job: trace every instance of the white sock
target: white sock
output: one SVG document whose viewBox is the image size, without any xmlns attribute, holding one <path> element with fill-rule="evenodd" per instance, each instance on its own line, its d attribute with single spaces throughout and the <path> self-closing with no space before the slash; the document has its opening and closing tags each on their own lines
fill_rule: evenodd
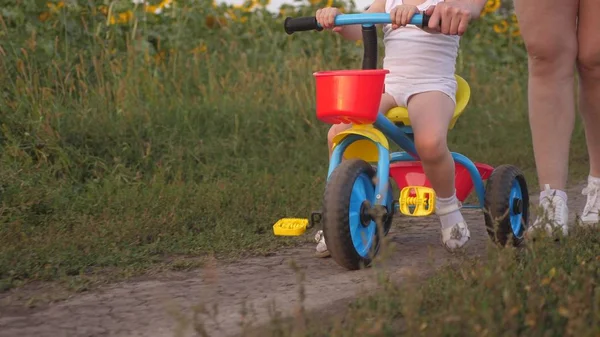
<svg viewBox="0 0 600 337">
<path fill-rule="evenodd" d="M 600 186 L 600 178 L 598 177 L 594 177 L 590 175 L 588 177 L 588 184 L 591 185 L 595 185 Z"/>
<path fill-rule="evenodd" d="M 464 222 L 464 219 L 459 208 L 449 213 L 441 215 L 439 215 L 441 223 L 442 228 L 445 229 L 456 225 L 457 223 Z M 448 198 L 444 198 L 436 197 L 436 208 L 442 209 L 450 207 L 454 207 L 458 204 L 458 200 L 455 194 Z"/>
<path fill-rule="evenodd" d="M 549 198 L 555 195 L 561 198 L 567 203 L 568 197 L 565 191 L 556 189 L 551 189 L 550 190 L 549 185 L 546 184 L 546 189 L 540 192 L 540 201 L 541 203 L 542 199 L 547 197 Z"/>
</svg>

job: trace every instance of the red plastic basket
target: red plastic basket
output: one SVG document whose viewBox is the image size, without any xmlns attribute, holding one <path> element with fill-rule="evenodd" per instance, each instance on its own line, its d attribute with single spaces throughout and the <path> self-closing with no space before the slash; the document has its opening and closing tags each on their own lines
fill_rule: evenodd
<svg viewBox="0 0 600 337">
<path fill-rule="evenodd" d="M 360 124 L 369 124 L 374 122 L 377 118 L 381 97 L 383 92 L 385 75 L 390 71 L 383 69 L 370 69 L 368 70 L 347 70 L 318 72 L 313 74 L 316 80 L 316 114 L 318 119 L 323 122 L 331 124 L 347 123 Z"/>
</svg>

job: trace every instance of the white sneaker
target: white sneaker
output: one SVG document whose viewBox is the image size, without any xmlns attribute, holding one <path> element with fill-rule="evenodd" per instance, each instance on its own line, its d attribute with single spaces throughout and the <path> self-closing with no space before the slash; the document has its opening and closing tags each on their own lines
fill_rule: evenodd
<svg viewBox="0 0 600 337">
<path fill-rule="evenodd" d="M 315 240 L 317 243 L 315 255 L 318 257 L 326 257 L 330 256 L 330 254 L 327 248 L 324 237 L 323 230 L 319 230 L 315 235 Z"/>
<path fill-rule="evenodd" d="M 465 221 L 461 221 L 447 228 L 441 228 L 441 237 L 442 243 L 444 247 L 451 251 L 462 247 L 469 241 L 470 237 L 470 232 L 467 225 Z M 458 200 L 454 205 L 441 208 L 440 209 L 437 203 L 435 212 L 438 216 L 445 215 L 453 212 L 462 208 L 462 204 Z"/>
<path fill-rule="evenodd" d="M 600 182 L 588 180 L 588 185 L 582 190 L 582 194 L 587 196 L 587 201 L 580 219 L 585 225 L 595 224 L 599 222 L 600 201 L 600 197 L 598 195 L 600 191 Z"/>
<path fill-rule="evenodd" d="M 466 222 L 460 222 L 451 227 L 442 230 L 442 241 L 445 247 L 451 251 L 462 247 L 469 241 L 470 237 L 470 232 L 467 226 Z"/>
<path fill-rule="evenodd" d="M 561 230 L 564 235 L 568 235 L 568 219 L 569 213 L 566 201 L 561 197 L 557 195 L 551 195 L 540 199 L 540 204 L 543 213 L 537 217 L 536 221 L 528 229 L 526 235 L 530 235 L 535 230 L 542 228 L 551 236 L 555 230 Z M 545 188 L 546 191 L 550 189 L 549 185 L 546 183 Z"/>
</svg>

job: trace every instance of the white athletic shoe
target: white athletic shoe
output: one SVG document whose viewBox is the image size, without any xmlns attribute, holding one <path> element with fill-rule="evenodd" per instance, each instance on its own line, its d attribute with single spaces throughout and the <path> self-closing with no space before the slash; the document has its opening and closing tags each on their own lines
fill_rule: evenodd
<svg viewBox="0 0 600 337">
<path fill-rule="evenodd" d="M 441 228 L 441 237 L 443 245 L 450 251 L 463 247 L 470 239 L 470 232 L 467 225 L 465 221 L 461 221 L 447 228 Z M 440 209 L 436 204 L 436 209 L 435 213 L 439 216 L 451 213 L 462 208 L 462 204 L 458 200 L 454 205 Z"/>
<path fill-rule="evenodd" d="M 315 235 L 315 240 L 317 243 L 315 255 L 318 257 L 326 257 L 330 256 L 330 254 L 327 248 L 324 237 L 323 230 L 319 230 Z"/>
<path fill-rule="evenodd" d="M 569 213 L 567 203 L 562 197 L 555 195 L 540 198 L 540 205 L 542 209 L 542 213 L 528 229 L 526 235 L 530 235 L 532 232 L 542 228 L 551 236 L 556 230 L 561 230 L 564 235 L 568 235 L 568 219 Z M 546 191 L 550 189 L 549 185 L 546 183 L 545 188 Z"/>
<path fill-rule="evenodd" d="M 589 225 L 593 224 L 597 224 L 599 222 L 600 200 L 600 196 L 597 195 L 600 193 L 600 183 L 594 181 L 588 180 L 588 185 L 582 190 L 582 194 L 587 196 L 587 201 L 580 219 L 583 224 Z"/>
</svg>

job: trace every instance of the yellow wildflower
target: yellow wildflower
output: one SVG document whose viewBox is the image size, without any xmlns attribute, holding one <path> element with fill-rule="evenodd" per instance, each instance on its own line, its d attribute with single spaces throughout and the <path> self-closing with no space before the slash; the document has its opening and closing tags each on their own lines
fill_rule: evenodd
<svg viewBox="0 0 600 337">
<path fill-rule="evenodd" d="M 492 13 L 496 11 L 500 8 L 501 4 L 501 0 L 488 0 L 485 5 L 484 10 L 485 13 Z"/>
<path fill-rule="evenodd" d="M 281 7 L 280 5 L 279 13 L 281 16 L 292 15 L 294 15 L 294 9 L 292 8 L 288 5 L 282 5 Z"/>
<path fill-rule="evenodd" d="M 237 19 L 237 17 L 234 11 L 230 9 L 225 12 L 228 14 L 231 20 L 236 21 Z"/>
<path fill-rule="evenodd" d="M 493 28 L 496 33 L 501 34 L 506 33 L 508 29 L 509 26 L 507 21 L 505 20 L 503 20 L 499 23 L 501 24 L 494 24 Z"/>
<path fill-rule="evenodd" d="M 258 2 L 253 0 L 248 0 L 243 3 L 239 5 L 232 5 L 233 9 L 238 10 L 245 12 L 249 12 L 255 7 L 258 5 Z"/>
<path fill-rule="evenodd" d="M 40 14 L 39 17 L 38 17 L 41 22 L 45 22 L 50 16 L 50 13 L 48 12 L 44 12 Z"/>
<path fill-rule="evenodd" d="M 191 53 L 195 53 L 193 54 L 200 53 L 205 53 L 207 52 L 207 48 L 206 44 L 202 43 L 201 44 L 191 50 Z"/>
<path fill-rule="evenodd" d="M 227 26 L 227 21 L 224 17 L 220 17 L 216 18 L 212 15 L 208 15 L 205 19 L 205 25 L 209 28 L 215 28 L 223 26 Z"/>
<path fill-rule="evenodd" d="M 112 25 L 113 24 L 119 24 L 128 23 L 133 17 L 133 13 L 130 11 L 126 11 L 128 12 L 119 13 L 115 16 L 116 15 L 111 15 L 109 19 L 109 23 Z"/>
<path fill-rule="evenodd" d="M 519 28 L 517 16 L 513 13 L 511 16 L 512 26 L 516 28 L 512 31 L 511 35 L 515 37 L 520 36 L 520 28 Z"/>
<path fill-rule="evenodd" d="M 59 1 L 59 2 L 55 4 L 51 3 L 50 2 L 46 4 L 50 11 L 53 12 L 57 12 L 62 8 L 64 7 L 64 3 L 63 1 Z"/>
<path fill-rule="evenodd" d="M 155 5 L 148 5 L 148 3 L 145 7 L 145 11 L 148 13 L 157 14 L 161 14 L 164 8 L 169 8 L 172 2 L 172 0 L 162 0 L 159 4 Z M 213 4 L 214 6 L 214 1 Z"/>
<path fill-rule="evenodd" d="M 166 56 L 167 54 L 165 50 L 162 50 L 160 51 L 154 55 L 154 59 L 157 64 L 162 63 L 166 58 Z"/>
</svg>

